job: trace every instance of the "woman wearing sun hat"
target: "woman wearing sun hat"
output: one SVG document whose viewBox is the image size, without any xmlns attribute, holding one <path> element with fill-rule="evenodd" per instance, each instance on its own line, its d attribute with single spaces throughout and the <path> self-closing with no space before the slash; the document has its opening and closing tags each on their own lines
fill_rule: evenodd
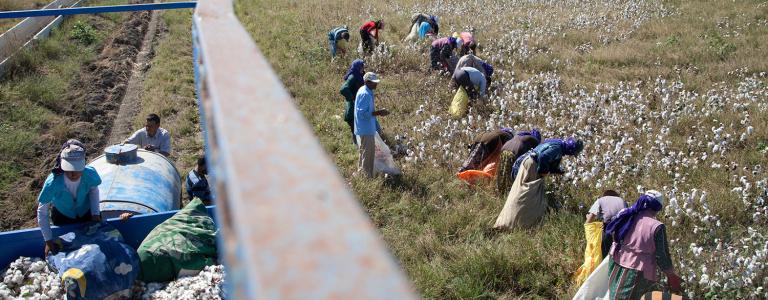
<svg viewBox="0 0 768 300">
<path fill-rule="evenodd" d="M 101 182 L 101 178 L 93 167 L 86 167 L 85 162 L 86 153 L 83 144 L 76 140 L 69 140 L 64 144 L 57 160 L 57 166 L 46 179 L 38 198 L 37 220 L 46 244 L 45 249 L 46 256 L 55 246 L 50 226 L 51 221 L 56 225 L 72 224 L 90 221 L 101 221 L 99 206 L 99 192 L 98 187 Z"/>
</svg>

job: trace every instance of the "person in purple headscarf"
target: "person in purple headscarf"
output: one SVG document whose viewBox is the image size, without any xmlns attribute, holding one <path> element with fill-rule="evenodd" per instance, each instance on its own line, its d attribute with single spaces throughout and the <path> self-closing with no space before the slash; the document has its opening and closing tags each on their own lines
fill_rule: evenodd
<svg viewBox="0 0 768 300">
<path fill-rule="evenodd" d="M 501 156 L 499 160 L 496 185 L 499 193 L 503 194 L 509 191 L 510 186 L 514 180 L 512 176 L 512 168 L 515 162 L 518 158 L 532 149 L 539 145 L 542 138 L 538 129 L 535 128 L 530 131 L 523 131 L 517 132 L 513 138 L 505 143 L 501 149 Z"/>
<path fill-rule="evenodd" d="M 354 104 L 356 93 L 364 84 L 363 76 L 365 73 L 365 62 L 361 59 L 355 59 L 350 66 L 343 78 L 344 82 L 341 87 L 339 92 L 344 98 L 346 102 L 346 107 L 344 117 L 345 122 L 349 125 L 352 136 L 352 140 L 356 145 L 356 139 L 354 133 Z"/>
<path fill-rule="evenodd" d="M 623 210 L 606 226 L 606 234 L 612 236 L 614 241 L 610 251 L 609 272 L 609 291 L 611 299 L 638 299 L 644 294 L 653 290 L 658 281 L 656 269 L 660 269 L 667 275 L 670 292 L 681 293 L 681 278 L 676 274 L 670 257 L 666 232 L 664 224 L 657 220 L 656 216 L 663 206 L 663 196 L 659 191 L 651 190 L 640 196 L 638 200 L 629 208 Z"/>
<path fill-rule="evenodd" d="M 520 166 L 525 158 L 529 156 L 535 159 L 537 167 L 537 172 L 541 175 L 554 174 L 559 175 L 565 173 L 560 167 L 561 160 L 564 155 L 574 156 L 578 154 L 582 151 L 584 146 L 582 141 L 571 138 L 565 140 L 561 139 L 548 139 L 527 153 L 518 157 L 512 169 L 512 178 L 516 177 Z"/>
</svg>

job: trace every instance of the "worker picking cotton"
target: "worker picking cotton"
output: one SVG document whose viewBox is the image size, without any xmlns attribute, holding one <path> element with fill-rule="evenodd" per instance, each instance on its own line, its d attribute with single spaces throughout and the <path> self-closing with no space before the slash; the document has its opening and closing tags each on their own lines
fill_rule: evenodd
<svg viewBox="0 0 768 300">
<path fill-rule="evenodd" d="M 663 196 L 659 191 L 651 190 L 641 195 L 635 203 L 629 208 L 623 210 L 606 226 L 606 234 L 612 236 L 614 241 L 609 254 L 609 283 L 610 299 L 638 299 L 644 294 L 653 290 L 655 285 L 658 284 L 657 269 L 661 270 L 667 277 L 669 291 L 680 294 L 682 280 L 676 273 L 671 260 L 665 226 L 656 217 L 663 207 Z"/>
<path fill-rule="evenodd" d="M 627 204 L 625 200 L 621 198 L 617 192 L 613 190 L 605 190 L 601 197 L 596 200 L 590 208 L 589 212 L 586 216 L 586 223 L 594 222 L 598 221 L 607 224 L 615 218 L 621 210 L 627 208 Z M 601 250 L 602 258 L 607 255 L 613 240 L 611 236 L 604 234 L 602 239 Z"/>
<path fill-rule="evenodd" d="M 358 146 L 359 152 L 358 175 L 361 171 L 369 178 L 373 177 L 376 146 L 375 141 L 375 136 L 377 133 L 377 116 L 385 116 L 390 113 L 385 109 L 379 110 L 375 110 L 374 91 L 377 87 L 380 80 L 377 74 L 372 72 L 368 72 L 363 76 L 364 84 L 357 92 L 355 100 L 355 109 L 354 122 L 355 126 L 354 133 L 359 139 Z"/>
<path fill-rule="evenodd" d="M 470 67 L 463 67 L 454 71 L 452 78 L 452 83 L 457 87 L 462 87 L 468 94 L 471 99 L 475 99 L 486 96 L 487 86 L 487 82 L 484 74 L 477 69 Z"/>
<path fill-rule="evenodd" d="M 375 21 L 369 21 L 363 24 L 360 28 L 361 41 L 363 48 L 364 54 L 370 54 L 373 50 L 378 44 L 380 31 L 384 28 L 384 20 L 377 20 Z"/>
<path fill-rule="evenodd" d="M 411 28 L 408 36 L 403 41 L 414 41 L 418 36 L 418 39 L 423 39 L 430 36 L 434 36 L 439 33 L 438 16 L 430 15 L 422 13 L 417 13 L 412 15 L 411 20 Z"/>
<path fill-rule="evenodd" d="M 550 174 L 564 174 L 560 166 L 563 155 L 576 156 L 583 150 L 583 142 L 572 138 L 566 140 L 558 139 L 551 139 L 546 141 L 527 153 L 519 157 L 516 161 L 512 171 L 512 177 L 515 178 L 504 206 L 495 223 L 494 228 L 505 229 L 518 227 L 523 228 L 529 228 L 537 224 L 546 212 L 549 205 L 545 197 L 545 177 Z"/>
<path fill-rule="evenodd" d="M 443 37 L 432 42 L 430 51 L 431 67 L 434 70 L 440 70 L 448 72 L 449 74 L 453 74 L 454 70 L 454 66 L 451 61 L 454 54 L 453 52 L 461 41 L 453 37 Z"/>
<path fill-rule="evenodd" d="M 138 130 L 125 140 L 122 142 L 126 144 L 134 144 L 146 150 L 157 152 L 167 157 L 170 155 L 171 147 L 171 142 L 170 133 L 165 129 L 160 127 L 160 117 L 156 114 L 152 113 L 147 116 L 144 128 Z"/>
<path fill-rule="evenodd" d="M 454 32 L 453 37 L 461 40 L 462 42 L 458 50 L 459 56 L 463 56 L 468 54 L 472 54 L 476 53 L 477 49 L 477 43 L 472 33 L 470 32 L 462 32 L 460 33 Z"/>
<path fill-rule="evenodd" d="M 539 145 L 542 139 L 541 135 L 538 129 L 535 128 L 530 131 L 524 131 L 516 132 L 514 137 L 510 140 L 503 144 L 498 164 L 497 165 L 497 171 L 496 182 L 499 193 L 503 194 L 509 191 L 512 184 L 515 179 L 512 175 L 512 168 L 515 162 L 518 158 L 532 149 Z"/>
<path fill-rule="evenodd" d="M 481 178 L 486 178 L 490 179 L 496 176 L 499 158 L 502 146 L 514 136 L 514 132 L 510 129 L 506 128 L 485 132 L 477 136 L 469 148 L 470 152 L 468 157 L 463 164 L 457 175 L 459 178 L 471 184 Z"/>
<path fill-rule="evenodd" d="M 48 176 L 38 197 L 37 219 L 45 244 L 45 255 L 59 250 L 51 231 L 51 220 L 56 225 L 74 224 L 92 221 L 101 221 L 101 215 L 99 205 L 99 192 L 98 187 L 102 181 L 100 176 L 94 168 L 86 165 L 86 152 L 83 143 L 73 139 L 65 142 L 57 159 L 57 167 Z"/>
<path fill-rule="evenodd" d="M 350 37 L 349 32 L 346 26 L 340 26 L 332 29 L 328 34 L 328 38 L 330 50 L 331 57 L 335 58 L 338 51 L 342 56 L 346 54 L 348 42 Z"/>
<path fill-rule="evenodd" d="M 457 69 L 465 67 L 471 67 L 483 72 L 489 85 L 490 85 L 491 77 L 493 75 L 494 69 L 490 64 L 473 54 L 468 54 L 461 56 L 456 66 Z"/>
</svg>

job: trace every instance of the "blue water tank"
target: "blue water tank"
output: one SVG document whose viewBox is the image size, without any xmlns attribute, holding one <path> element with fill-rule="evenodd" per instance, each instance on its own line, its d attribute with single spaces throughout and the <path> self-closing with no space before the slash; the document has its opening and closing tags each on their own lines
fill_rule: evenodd
<svg viewBox="0 0 768 300">
<path fill-rule="evenodd" d="M 104 218 L 111 218 L 116 217 L 125 212 L 140 214 L 169 211 L 180 208 L 181 192 L 181 182 L 178 170 L 170 160 L 161 154 L 141 149 L 136 149 L 135 145 L 112 145 L 105 150 L 105 154 L 98 157 L 88 164 L 95 168 L 102 180 L 99 190 L 100 202 L 100 209 Z M 115 153 L 121 155 L 120 159 L 115 159 Z"/>
</svg>

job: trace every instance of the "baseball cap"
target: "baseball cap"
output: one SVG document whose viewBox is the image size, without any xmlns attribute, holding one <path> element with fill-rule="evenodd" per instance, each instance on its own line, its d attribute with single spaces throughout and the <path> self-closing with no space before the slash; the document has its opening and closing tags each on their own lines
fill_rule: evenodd
<svg viewBox="0 0 768 300">
<path fill-rule="evenodd" d="M 62 150 L 60 155 L 61 159 L 61 169 L 64 171 L 82 171 L 85 167 L 85 150 L 81 147 L 77 145 L 72 144 Z"/>
<path fill-rule="evenodd" d="M 367 72 L 366 74 L 365 72 L 364 78 L 363 76 L 364 81 L 368 81 L 376 83 L 380 82 L 379 76 L 375 73 L 371 72 Z"/>
</svg>

